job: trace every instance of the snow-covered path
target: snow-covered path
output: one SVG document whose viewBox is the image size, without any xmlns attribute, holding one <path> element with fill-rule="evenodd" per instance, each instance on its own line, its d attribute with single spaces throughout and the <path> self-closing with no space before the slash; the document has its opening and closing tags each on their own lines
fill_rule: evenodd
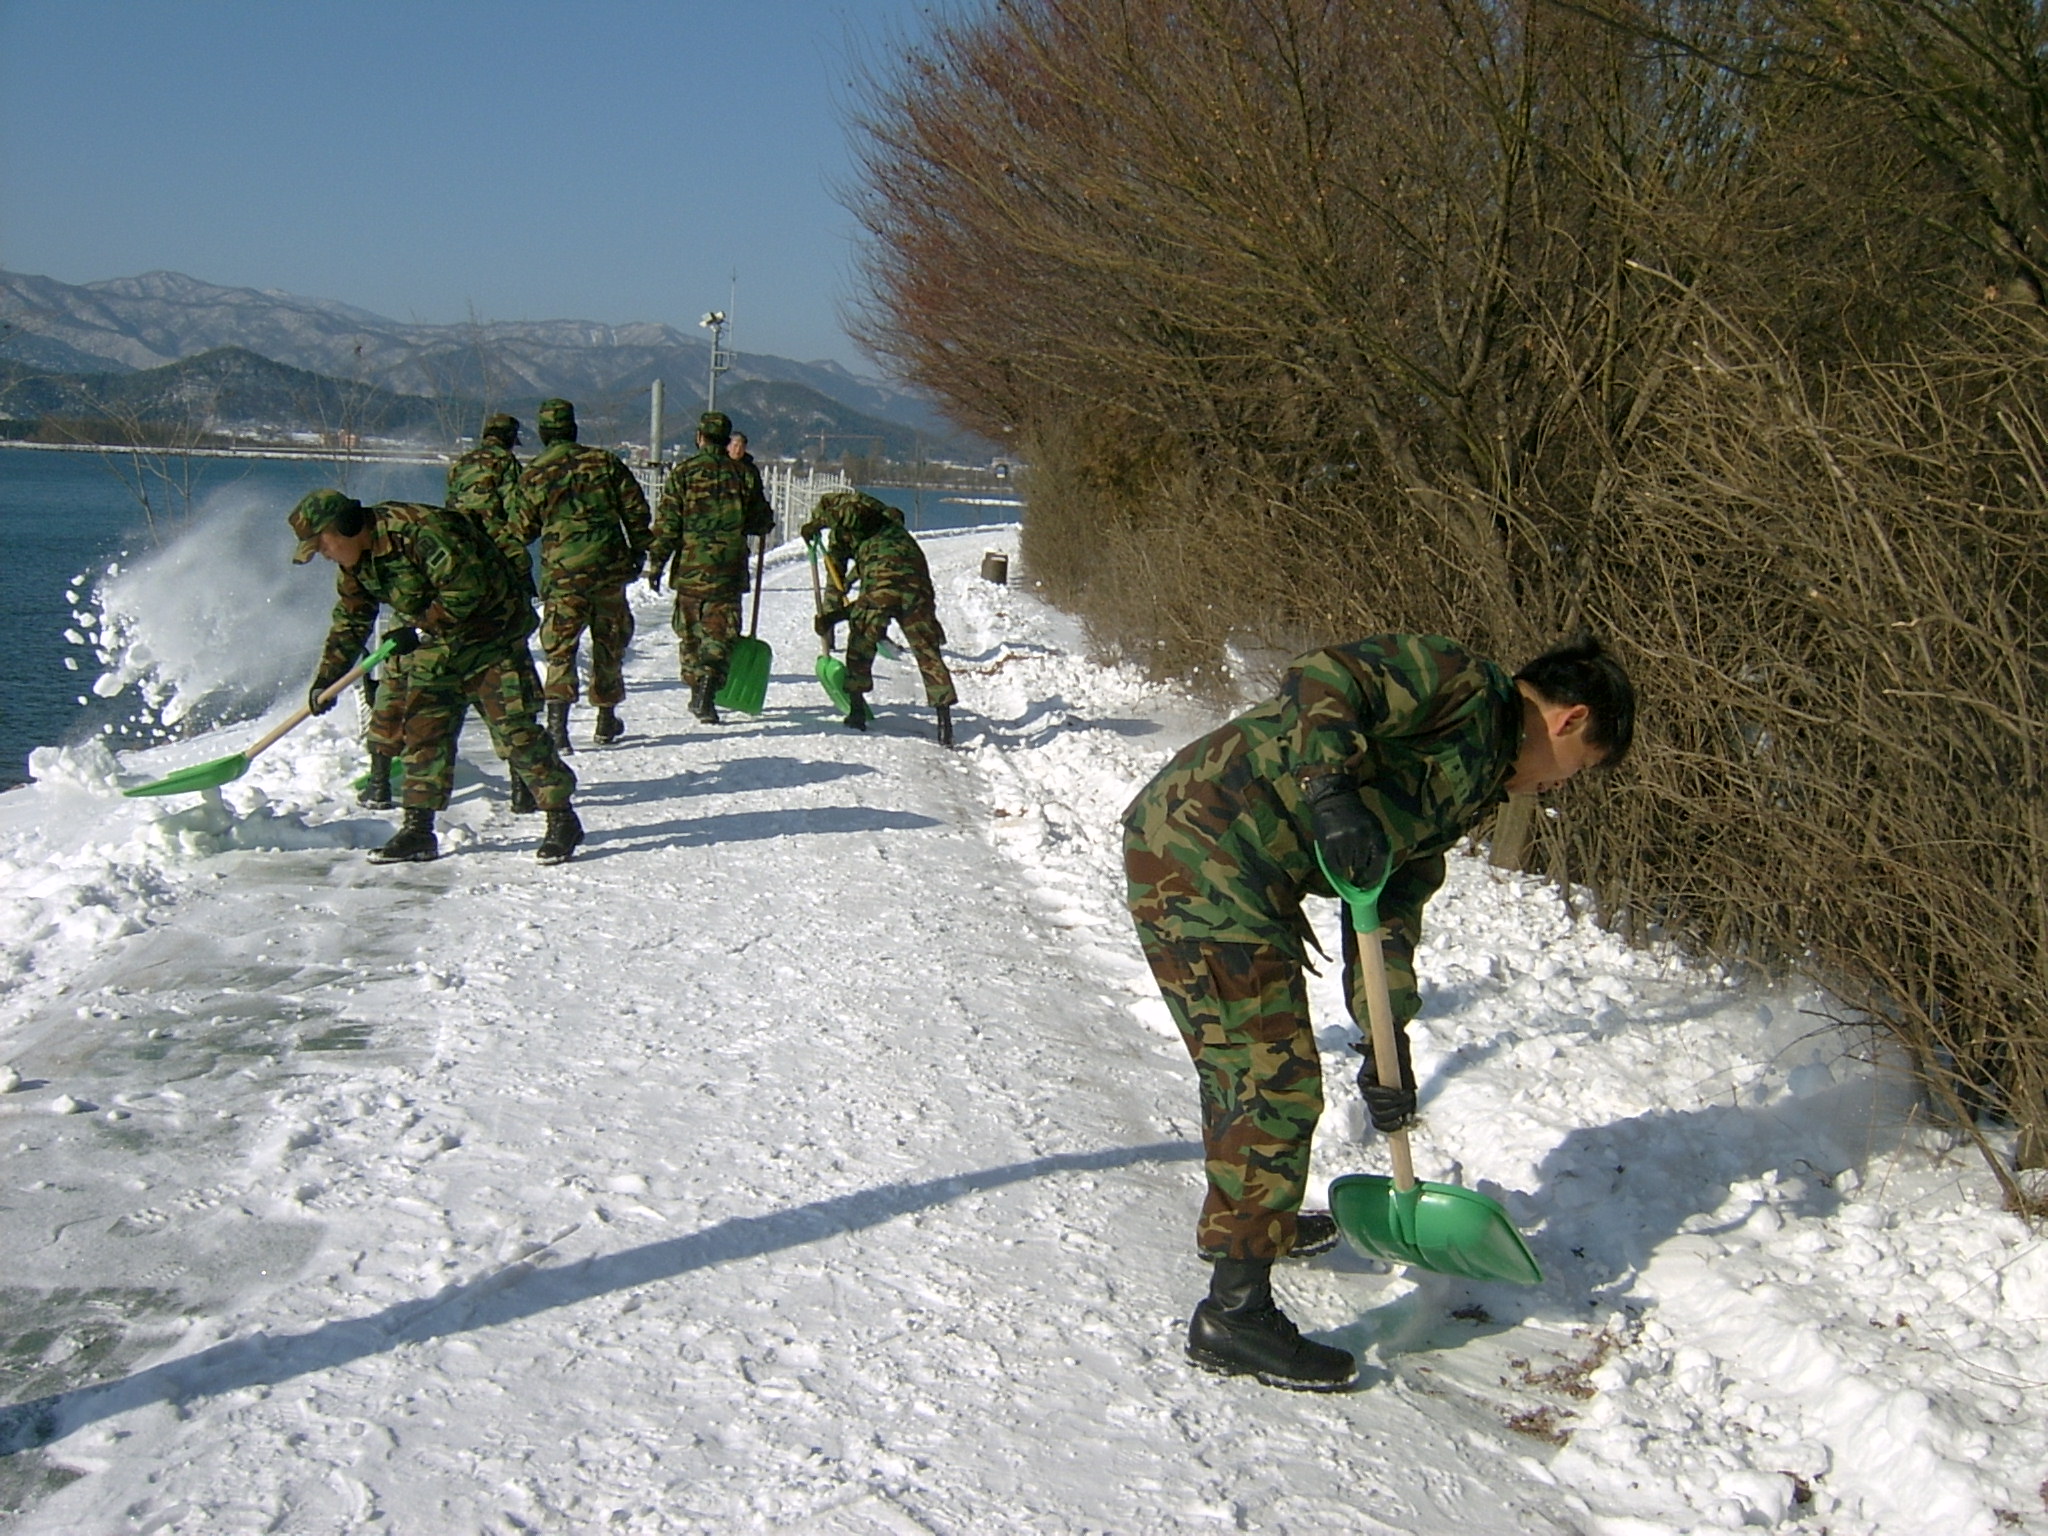
<svg viewBox="0 0 2048 1536">
<path fill-rule="evenodd" d="M 623 743 L 574 756 L 589 841 L 568 866 L 532 862 L 538 822 L 505 811 L 502 769 L 472 728 L 439 863 L 378 869 L 361 857 L 390 824 L 351 807 L 347 712 L 309 724 L 226 792 L 233 821 L 183 803 L 108 800 L 90 751 L 39 759 L 41 783 L 0 800 L 1 1056 L 23 1080 L 0 1100 L 8 1263 L 0 1289 L 8 1531 L 1395 1532 L 1958 1531 L 2044 1526 L 2032 1494 L 2048 1450 L 2013 1381 L 2047 1377 L 2048 1264 L 1949 1141 L 1902 1126 L 1903 1097 L 1798 1014 L 1805 1000 L 1620 949 L 1535 884 L 1462 860 L 1432 915 L 1421 1172 L 1491 1188 L 1527 1228 L 1550 1279 L 1533 1293 L 1393 1273 L 1341 1253 L 1282 1273 L 1283 1300 L 1305 1328 L 1368 1352 L 1367 1390 L 1340 1399 L 1288 1394 L 1191 1372 L 1180 1336 L 1205 1279 L 1190 1246 L 1200 1182 L 1191 1073 L 1121 917 L 1114 818 L 1133 786 L 1210 715 L 1126 673 L 1092 666 L 1063 619 L 974 571 L 1007 530 L 929 538 L 963 698 L 959 752 L 937 749 L 909 660 L 883 664 L 875 729 L 846 732 L 810 677 L 809 579 L 787 554 L 772 566 L 763 630 L 778 658 L 766 714 L 705 730 L 685 713 L 662 601 L 641 593 Z M 1317 1176 L 1383 1167 L 1335 1086 Z M 143 774 L 234 749 L 240 731 L 129 764 Z M 1333 1085 L 1351 1034 L 1320 982 Z"/>
</svg>

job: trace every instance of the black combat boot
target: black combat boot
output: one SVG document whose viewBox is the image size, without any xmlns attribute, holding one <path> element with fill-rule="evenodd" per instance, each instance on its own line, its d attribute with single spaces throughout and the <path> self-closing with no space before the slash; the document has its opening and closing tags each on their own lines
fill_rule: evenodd
<svg viewBox="0 0 2048 1536">
<path fill-rule="evenodd" d="M 382 754 L 372 753 L 369 758 L 369 770 L 357 795 L 357 802 L 366 808 L 383 810 L 394 808 L 395 803 L 391 785 L 393 758 Z"/>
<path fill-rule="evenodd" d="M 721 721 L 715 705 L 715 696 L 720 685 L 717 681 L 706 678 L 695 685 L 692 695 L 691 708 L 694 715 L 699 721 L 708 724 L 717 724 Z"/>
<path fill-rule="evenodd" d="M 569 701 L 549 701 L 546 707 L 546 730 L 559 755 L 572 755 L 573 751 L 568 729 Z"/>
<path fill-rule="evenodd" d="M 438 858 L 438 844 L 434 830 L 435 812 L 429 809 L 406 808 L 400 831 L 384 845 L 372 851 L 369 856 L 371 862 L 383 864 L 398 862 L 427 862 Z"/>
<path fill-rule="evenodd" d="M 543 838 L 535 851 L 538 862 L 551 865 L 567 861 L 584 838 L 584 829 L 572 808 L 564 808 L 546 811 L 546 824 Z"/>
<path fill-rule="evenodd" d="M 509 808 L 514 815 L 532 814 L 539 809 L 531 788 L 514 768 L 509 772 L 510 786 Z"/>
<path fill-rule="evenodd" d="M 850 706 L 843 723 L 853 729 L 865 731 L 871 716 L 863 694 L 857 693 L 852 695 Z"/>
<path fill-rule="evenodd" d="M 593 743 L 601 746 L 611 744 L 624 735 L 624 727 L 613 705 L 598 705 L 593 734 Z"/>
<path fill-rule="evenodd" d="M 1357 1360 L 1347 1351 L 1307 1340 L 1274 1303 L 1270 1284 L 1272 1260 L 1226 1258 L 1214 1261 L 1210 1294 L 1197 1308 L 1189 1326 L 1187 1357 L 1198 1367 L 1221 1375 L 1251 1374 L 1266 1385 L 1298 1390 L 1344 1391 L 1356 1384 Z"/>
<path fill-rule="evenodd" d="M 937 721 L 937 740 L 940 745 L 950 748 L 954 745 L 951 705 L 937 705 L 936 709 Z"/>
</svg>

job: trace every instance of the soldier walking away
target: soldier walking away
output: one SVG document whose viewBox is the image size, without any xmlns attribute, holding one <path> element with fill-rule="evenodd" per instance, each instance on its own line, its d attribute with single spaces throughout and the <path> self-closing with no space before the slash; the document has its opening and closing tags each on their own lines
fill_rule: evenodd
<svg viewBox="0 0 2048 1536">
<path fill-rule="evenodd" d="M 318 490 L 304 497 L 289 516 L 299 564 L 320 554 L 337 565 L 337 600 L 308 705 L 317 715 L 333 705 L 320 697 L 362 654 L 381 607 L 391 609 L 411 691 L 405 726 L 403 823 L 396 837 L 370 855 L 373 862 L 424 862 L 439 856 L 434 820 L 451 796 L 457 731 L 466 708 L 474 703 L 512 774 L 530 786 L 547 822 L 536 856 L 544 864 L 562 863 L 583 839 L 583 829 L 570 803 L 577 782 L 536 720 L 542 692 L 526 642 L 534 617 L 506 561 L 475 522 L 444 507 L 396 501 L 366 506 L 335 490 Z"/>
<path fill-rule="evenodd" d="M 1384 1134 L 1406 1128 L 1417 1106 L 1405 1026 L 1421 1007 L 1412 964 L 1424 905 L 1445 879 L 1445 852 L 1504 795 L 1552 790 L 1586 767 L 1618 764 L 1632 741 L 1635 697 L 1625 672 L 1597 641 L 1584 636 L 1539 656 L 1513 676 L 1440 636 L 1376 636 L 1303 656 L 1288 668 L 1277 696 L 1182 748 L 1136 796 L 1123 817 L 1129 905 L 1145 956 L 1190 1052 L 1199 1081 L 1208 1190 L 1196 1229 L 1198 1252 L 1213 1265 L 1209 1292 L 1191 1319 L 1186 1352 L 1197 1367 L 1301 1390 L 1343 1390 L 1355 1382 L 1358 1364 L 1347 1351 L 1304 1339 L 1272 1298 L 1271 1267 L 1295 1248 L 1313 1133 L 1323 1107 L 1322 1075 L 1302 972 L 1314 937 L 1300 907 L 1304 895 L 1335 896 L 1317 857 L 1339 878 L 1378 896 L 1403 1086 L 1383 1088 L 1367 1042 L 1358 1082 L 1372 1125 Z M 1345 995 L 1355 1022 L 1368 1016 L 1356 935 L 1344 922 Z"/>
<path fill-rule="evenodd" d="M 480 432 L 478 445 L 452 461 L 447 475 L 446 506 L 474 518 L 524 577 L 528 590 L 532 591 L 531 563 L 526 541 L 517 539 L 514 524 L 514 492 L 523 467 L 513 451 L 521 439 L 520 422 L 506 413 L 488 415 Z"/>
<path fill-rule="evenodd" d="M 823 496 L 800 532 L 807 543 L 829 534 L 825 552 L 842 603 L 819 614 L 814 622 L 821 637 L 842 620 L 850 625 L 845 652 L 846 686 L 852 702 L 844 724 L 864 731 L 871 716 L 865 697 L 872 689 L 872 662 L 892 619 L 898 624 L 916 660 L 928 702 L 936 711 L 938 742 L 953 746 L 951 710 L 958 696 L 942 653 L 945 634 L 936 614 L 935 594 L 923 550 L 903 522 L 902 512 L 863 492 L 839 489 Z"/>
<path fill-rule="evenodd" d="M 448 471 L 445 505 L 476 520 L 513 565 L 520 586 L 530 603 L 537 597 L 529 549 L 516 539 L 512 524 L 512 495 L 523 466 L 513 451 L 521 439 L 521 423 L 509 414 L 495 413 L 485 418 L 477 446 L 453 460 Z M 511 808 L 515 814 L 530 814 L 538 809 L 530 788 L 510 769 Z"/>
<path fill-rule="evenodd" d="M 616 711 L 624 698 L 623 658 L 635 627 L 625 588 L 640 572 L 649 540 L 649 513 L 644 493 L 623 461 L 610 451 L 578 444 L 574 405 L 559 397 L 541 402 L 537 421 L 543 449 L 521 473 L 510 496 L 509 528 L 512 540 L 522 546 L 540 538 L 541 649 L 546 663 L 547 728 L 560 754 L 571 753 L 568 714 L 578 695 L 577 652 L 586 629 L 590 638 L 589 702 L 598 710 L 592 739 L 600 745 L 616 741 L 625 728 Z"/>
<path fill-rule="evenodd" d="M 732 424 L 725 412 L 707 411 L 700 416 L 695 453 L 672 468 L 659 499 L 645 575 L 652 590 L 659 592 L 665 578 L 673 594 L 672 628 L 677 636 L 680 677 L 690 688 L 690 708 L 697 719 L 710 725 L 720 722 L 714 701 L 726 680 L 732 649 L 740 631 L 741 600 L 747 577 L 747 539 L 768 537 L 775 519 L 752 461 L 731 455 Z"/>
</svg>

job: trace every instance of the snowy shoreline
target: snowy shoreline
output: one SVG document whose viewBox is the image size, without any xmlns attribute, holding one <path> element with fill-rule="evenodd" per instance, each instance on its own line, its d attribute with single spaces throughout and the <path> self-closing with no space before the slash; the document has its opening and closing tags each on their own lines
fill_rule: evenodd
<svg viewBox="0 0 2048 1536">
<path fill-rule="evenodd" d="M 2048 1379 L 2048 1256 L 1968 1149 L 1916 1119 L 1911 1094 L 1803 989 L 1741 982 L 1599 933 L 1538 882 L 1459 857 L 1421 948 L 1419 1172 L 1501 1198 L 1547 1270 L 1540 1288 L 1469 1285 L 1335 1255 L 1281 1272 L 1282 1299 L 1306 1329 L 1366 1354 L 1365 1390 L 1322 1400 L 1201 1376 L 1180 1360 L 1180 1330 L 1203 1281 L 1190 1236 L 1200 1181 L 1192 1074 L 1123 919 L 1115 816 L 1138 782 L 1212 716 L 1175 692 L 1090 661 L 1071 621 L 976 574 L 985 549 L 1016 555 L 1008 527 L 927 536 L 962 696 L 960 752 L 937 750 L 909 661 L 884 664 L 874 732 L 838 728 L 810 676 L 809 577 L 786 556 L 772 567 L 762 629 L 778 657 L 766 714 L 705 732 L 685 714 L 663 602 L 639 591 L 625 743 L 573 757 L 590 844 L 560 870 L 533 865 L 534 822 L 505 811 L 502 768 L 472 727 L 438 864 L 378 870 L 361 857 L 391 826 L 347 798 L 359 759 L 346 709 L 295 732 L 225 793 L 225 808 L 115 798 L 116 763 L 98 748 L 37 753 L 34 784 L 0 798 L 0 1055 L 10 1244 L 0 1436 L 0 1522 L 8 1532 L 151 1531 L 1260 1531 L 1982 1533 L 2047 1529 L 2048 1435 L 2025 1403 Z M 1315 1178 L 1385 1167 L 1347 1092 L 1350 1031 L 1329 975 L 1313 984 L 1330 1089 Z M 286 673 L 317 646 L 326 583 L 289 571 L 239 647 Z M 256 723 L 129 757 L 129 778 L 237 750 Z"/>
</svg>

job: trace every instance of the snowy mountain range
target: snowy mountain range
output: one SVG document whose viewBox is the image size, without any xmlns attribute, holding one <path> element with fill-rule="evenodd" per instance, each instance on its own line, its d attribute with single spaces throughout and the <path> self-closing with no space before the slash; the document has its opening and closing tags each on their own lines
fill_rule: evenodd
<svg viewBox="0 0 2048 1536">
<path fill-rule="evenodd" d="M 427 324 L 397 321 L 339 302 L 269 290 L 223 287 L 167 271 L 80 285 L 0 270 L 0 359 L 44 370 L 85 374 L 154 369 L 221 348 L 238 348 L 291 368 L 401 395 L 517 403 L 562 394 L 588 413 L 619 415 L 659 377 L 678 401 L 688 402 L 709 371 L 708 342 L 662 324 L 610 325 L 574 319 Z M 923 396 L 885 380 L 862 377 L 829 360 L 808 362 L 742 352 L 720 383 L 725 390 L 747 383 L 801 385 L 864 416 L 928 437 L 938 454 L 964 438 Z M 874 438 L 873 422 L 826 434 L 833 455 L 848 445 L 830 445 L 830 436 Z"/>
</svg>

